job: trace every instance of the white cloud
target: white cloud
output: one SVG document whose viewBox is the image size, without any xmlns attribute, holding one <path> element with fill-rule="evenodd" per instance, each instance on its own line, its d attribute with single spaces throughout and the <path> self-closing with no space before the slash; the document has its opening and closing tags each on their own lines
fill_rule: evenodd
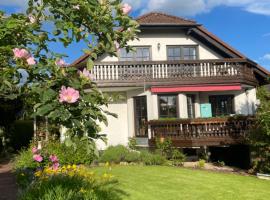
<svg viewBox="0 0 270 200">
<path fill-rule="evenodd" d="M 268 53 L 264 55 L 261 59 L 262 60 L 270 60 L 270 53 Z"/>
<path fill-rule="evenodd" d="M 133 9 L 143 13 L 153 11 L 161 11 L 172 14 L 180 16 L 193 16 L 198 14 L 205 13 L 210 11 L 216 7 L 221 6 L 238 7 L 248 12 L 265 15 L 270 15 L 270 0 L 147 0 L 123 0 L 129 3 L 135 8 Z"/>
</svg>

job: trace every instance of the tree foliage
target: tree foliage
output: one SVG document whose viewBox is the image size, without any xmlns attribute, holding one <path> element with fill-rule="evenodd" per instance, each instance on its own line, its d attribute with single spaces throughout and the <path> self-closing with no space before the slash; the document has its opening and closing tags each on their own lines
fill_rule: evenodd
<svg viewBox="0 0 270 200">
<path fill-rule="evenodd" d="M 6 99 L 15 99 L 19 98 L 23 100 L 25 108 L 29 108 L 30 112 L 34 111 L 31 116 L 36 116 L 47 117 L 52 124 L 63 125 L 68 128 L 71 135 L 87 136 L 91 139 L 99 137 L 99 122 L 106 123 L 106 114 L 112 114 L 103 109 L 108 103 L 108 99 L 97 88 L 93 79 L 83 73 L 79 72 L 75 66 L 66 66 L 61 59 L 63 55 L 53 52 L 49 47 L 49 43 L 56 42 L 66 47 L 75 42 L 84 42 L 87 47 L 84 51 L 89 57 L 86 70 L 91 70 L 96 59 L 102 54 L 117 55 L 118 48 L 132 49 L 127 45 L 127 41 L 135 39 L 138 25 L 123 9 L 121 0 L 29 0 L 26 13 L 13 14 L 8 16 L 1 12 L 0 17 L 0 97 Z M 62 87 L 71 88 L 79 93 L 79 99 L 74 102 L 60 102 L 60 91 Z M 14 57 L 14 48 L 24 49 L 29 52 L 29 57 L 23 58 Z M 86 92 L 85 88 L 89 88 L 92 92 Z M 31 55 L 32 62 L 27 61 Z M 28 77 L 25 81 L 21 82 L 24 77 Z"/>
<path fill-rule="evenodd" d="M 258 107 L 256 115 L 256 121 L 254 129 L 251 133 L 249 138 L 253 149 L 252 154 L 253 159 L 254 163 L 254 170 L 259 172 L 270 173 L 270 92 L 266 90 L 265 86 L 258 89 L 257 93 L 257 97 L 258 97 L 260 101 L 260 105 Z"/>
</svg>

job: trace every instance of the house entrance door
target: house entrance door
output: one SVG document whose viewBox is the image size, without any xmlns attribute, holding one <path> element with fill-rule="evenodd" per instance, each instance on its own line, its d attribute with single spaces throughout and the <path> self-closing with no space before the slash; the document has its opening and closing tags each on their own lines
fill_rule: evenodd
<svg viewBox="0 0 270 200">
<path fill-rule="evenodd" d="M 135 117 L 134 115 L 135 121 L 135 136 L 138 137 L 147 137 L 147 131 L 148 131 L 146 123 L 147 121 L 147 103 L 146 96 L 137 96 L 139 97 L 134 97 L 134 111 Z"/>
</svg>

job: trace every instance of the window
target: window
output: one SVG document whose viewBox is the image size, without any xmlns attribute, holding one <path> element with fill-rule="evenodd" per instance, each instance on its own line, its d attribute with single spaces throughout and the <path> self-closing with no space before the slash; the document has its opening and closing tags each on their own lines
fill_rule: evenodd
<svg viewBox="0 0 270 200">
<path fill-rule="evenodd" d="M 167 59 L 170 60 L 193 60 L 197 59 L 197 47 L 195 46 L 168 46 L 167 49 Z"/>
<path fill-rule="evenodd" d="M 177 116 L 177 96 L 175 95 L 160 95 L 159 98 L 159 117 L 162 118 L 176 118 Z"/>
<path fill-rule="evenodd" d="M 234 96 L 232 95 L 217 95 L 213 96 L 209 96 L 209 101 L 211 104 L 212 110 L 212 114 L 214 117 L 219 116 L 229 115 L 234 113 L 233 106 L 233 100 Z"/>
<path fill-rule="evenodd" d="M 184 60 L 195 60 L 197 56 L 196 55 L 196 47 L 183 47 L 183 54 Z"/>
<path fill-rule="evenodd" d="M 137 47 L 136 46 L 135 51 L 131 51 L 127 52 L 126 49 L 120 49 L 120 61 L 149 61 L 150 59 L 150 48 L 148 47 Z"/>
<path fill-rule="evenodd" d="M 181 60 L 181 47 L 168 47 L 168 52 L 167 50 L 168 54 L 168 60 Z"/>
<path fill-rule="evenodd" d="M 195 95 L 187 95 L 187 104 L 188 118 L 195 118 Z"/>
</svg>

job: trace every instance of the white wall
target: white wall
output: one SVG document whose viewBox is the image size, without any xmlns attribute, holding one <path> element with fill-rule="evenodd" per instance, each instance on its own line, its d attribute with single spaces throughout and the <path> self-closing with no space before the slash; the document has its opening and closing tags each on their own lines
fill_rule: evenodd
<svg viewBox="0 0 270 200">
<path fill-rule="evenodd" d="M 123 102 L 119 103 L 113 103 L 109 104 L 107 110 L 118 115 L 118 119 L 112 116 L 107 116 L 108 122 L 108 126 L 102 125 L 102 129 L 101 134 L 106 134 L 107 136 L 107 144 L 100 140 L 97 141 L 97 145 L 98 149 L 105 149 L 106 147 L 107 146 L 120 144 L 127 145 L 128 143 L 128 129 L 127 102 Z"/>
<path fill-rule="evenodd" d="M 154 32 L 155 31 L 149 32 L 149 31 L 138 34 L 139 40 L 136 40 L 128 42 L 129 45 L 134 46 L 151 46 L 151 50 L 152 60 L 154 61 L 163 60 L 167 60 L 167 45 L 198 45 L 199 59 L 217 59 L 221 58 L 221 57 L 204 45 L 195 39 L 192 38 L 180 30 L 176 31 L 171 30 L 170 32 L 166 31 L 161 31 L 157 30 Z M 105 62 L 114 61 L 118 61 L 118 58 L 116 57 L 103 56 L 100 60 L 101 61 L 107 61 Z M 160 49 L 157 48 L 159 42 L 160 44 Z"/>
</svg>

